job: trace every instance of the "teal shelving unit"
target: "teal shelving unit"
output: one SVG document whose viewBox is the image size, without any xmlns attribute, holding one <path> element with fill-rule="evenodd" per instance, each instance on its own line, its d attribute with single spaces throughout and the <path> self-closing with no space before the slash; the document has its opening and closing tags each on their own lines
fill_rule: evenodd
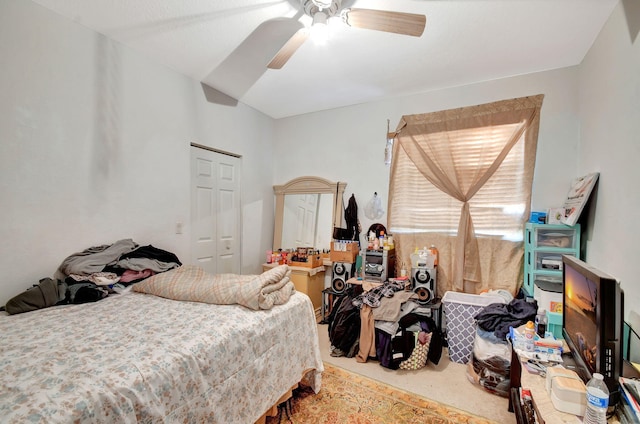
<svg viewBox="0 0 640 424">
<path fill-rule="evenodd" d="M 580 225 L 571 226 L 550 224 L 526 223 L 525 228 L 525 243 L 524 278 L 523 288 L 529 296 L 534 296 L 534 285 L 536 281 L 550 281 L 562 288 L 562 255 L 568 255 L 580 258 Z"/>
</svg>

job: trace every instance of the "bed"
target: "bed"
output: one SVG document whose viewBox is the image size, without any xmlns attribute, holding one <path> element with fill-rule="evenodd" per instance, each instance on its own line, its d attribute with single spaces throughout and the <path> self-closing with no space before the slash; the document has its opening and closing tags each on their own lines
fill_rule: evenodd
<svg viewBox="0 0 640 424">
<path fill-rule="evenodd" d="M 299 381 L 319 391 L 323 367 L 319 349 L 315 314 L 310 299 L 302 293 L 294 292 L 286 303 L 263 310 L 252 310 L 236 304 L 224 305 L 172 300 L 157 296 L 129 291 L 92 303 L 52 307 L 22 314 L 0 317 L 0 421 L 7 423 L 127 422 L 254 423 Z"/>
</svg>

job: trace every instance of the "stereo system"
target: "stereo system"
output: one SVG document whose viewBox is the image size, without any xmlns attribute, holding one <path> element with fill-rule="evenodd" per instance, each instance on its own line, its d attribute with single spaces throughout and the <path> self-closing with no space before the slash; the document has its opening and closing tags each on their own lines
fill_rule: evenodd
<svg viewBox="0 0 640 424">
<path fill-rule="evenodd" d="M 333 262 L 332 276 L 331 289 L 338 294 L 342 293 L 346 290 L 347 286 L 347 282 L 350 278 L 354 277 L 355 263 L 337 262 Z"/>
<path fill-rule="evenodd" d="M 411 273 L 411 278 L 414 292 L 418 297 L 416 300 L 418 304 L 425 305 L 432 303 L 436 298 L 436 280 L 437 268 L 431 268 L 424 266 L 412 268 Z"/>
<path fill-rule="evenodd" d="M 364 257 L 364 272 L 366 280 L 375 280 L 380 282 L 384 282 L 391 278 L 395 277 L 395 249 L 391 249 L 389 250 L 366 250 Z"/>
</svg>

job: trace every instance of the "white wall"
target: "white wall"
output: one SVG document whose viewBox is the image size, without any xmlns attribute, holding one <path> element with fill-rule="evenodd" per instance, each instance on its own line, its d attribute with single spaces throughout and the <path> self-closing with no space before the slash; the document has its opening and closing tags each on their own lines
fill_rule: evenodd
<svg viewBox="0 0 640 424">
<path fill-rule="evenodd" d="M 590 230 L 587 241 L 587 261 L 620 280 L 625 293 L 625 313 L 628 318 L 630 312 L 640 313 L 640 286 L 638 282 L 638 264 L 640 225 L 637 215 L 640 204 L 640 167 L 638 163 L 640 156 L 640 45 L 638 34 L 640 19 L 640 9 L 635 5 L 635 14 L 631 13 L 633 1 L 619 3 L 580 67 L 579 80 L 579 98 L 581 126 L 581 141 L 579 153 L 578 169 L 580 173 L 599 171 L 600 175 L 595 206 L 591 213 Z"/>
<path fill-rule="evenodd" d="M 587 242 L 587 260 L 620 279 L 627 295 L 627 313 L 640 299 L 640 290 L 634 282 L 636 251 L 632 237 L 640 233 L 633 216 L 640 203 L 637 190 L 640 123 L 639 46 L 631 37 L 621 2 L 580 67 L 566 68 L 299 116 L 275 121 L 243 105 L 224 107 L 207 103 L 198 83 L 156 64 L 122 46 L 30 2 L 14 0 L 0 3 L 0 238 L 0 255 L 4 278 L 0 282 L 0 304 L 53 271 L 67 255 L 93 245 L 112 242 L 127 237 L 172 251 L 186 262 L 190 260 L 188 224 L 183 235 L 175 235 L 175 222 L 189 222 L 189 141 L 243 155 L 243 273 L 258 272 L 266 250 L 271 247 L 273 224 L 273 186 L 305 174 L 348 182 L 344 201 L 354 192 L 358 202 L 363 230 L 371 224 L 361 211 L 376 190 L 387 202 L 388 169 L 383 162 L 388 119 L 393 130 L 402 115 L 428 112 L 544 93 L 532 206 L 535 211 L 562 204 L 572 178 L 591 171 L 600 171 L 601 178 Z M 386 215 L 379 221 L 386 225 Z"/>
<path fill-rule="evenodd" d="M 241 104 L 236 107 L 224 107 L 207 103 L 199 83 L 152 62 L 119 44 L 30 2 L 17 0 L 0 2 L 0 224 L 0 262 L 2 266 L 0 285 L 0 304 L 45 277 L 51 276 L 65 256 L 92 246 L 112 243 L 122 238 L 132 238 L 140 244 L 150 244 L 176 253 L 183 262 L 190 262 L 189 224 L 190 206 L 189 142 L 195 142 L 242 155 L 243 223 L 243 273 L 257 273 L 266 249 L 271 246 L 273 225 L 272 156 L 273 120 Z M 185 224 L 183 235 L 174 234 L 177 221 Z"/>
<path fill-rule="evenodd" d="M 344 201 L 353 193 L 358 203 L 362 230 L 366 231 L 373 222 L 364 216 L 364 208 L 375 192 L 381 195 L 385 210 L 387 209 L 389 168 L 383 164 L 388 120 L 394 130 L 402 115 L 416 114 L 467 106 L 505 99 L 540 94 L 545 94 L 542 108 L 536 168 L 533 186 L 532 207 L 534 211 L 562 205 L 572 179 L 576 177 L 579 134 L 579 122 L 577 100 L 577 68 L 574 67 L 442 90 L 380 102 L 360 105 L 283 119 L 276 121 L 275 153 L 278 165 L 274 169 L 274 181 L 279 185 L 295 177 L 305 175 L 317 175 L 331 180 L 347 182 Z M 387 225 L 386 214 L 378 221 Z"/>
<path fill-rule="evenodd" d="M 344 201 L 354 192 L 361 210 L 376 191 L 387 200 L 389 170 L 383 163 L 387 118 L 393 130 L 402 115 L 428 112 L 541 93 L 545 95 L 542 111 L 531 210 L 541 210 L 562 205 L 572 178 L 591 172 L 600 171 L 599 185 L 588 215 L 586 241 L 586 261 L 619 279 L 625 292 L 625 317 L 632 318 L 640 313 L 640 287 L 637 283 L 638 236 L 640 232 L 640 222 L 634 218 L 640 206 L 640 167 L 637 162 L 640 155 L 640 45 L 639 37 L 640 15 L 632 0 L 623 0 L 618 5 L 583 62 L 578 66 L 431 92 L 387 101 L 349 107 L 284 119 L 276 122 L 275 152 L 278 158 L 278 165 L 274 170 L 274 180 L 279 184 L 299 175 L 317 175 L 329 179 L 348 182 Z M 364 230 L 371 224 L 360 211 L 360 218 Z M 379 221 L 386 225 L 386 215 Z"/>
</svg>

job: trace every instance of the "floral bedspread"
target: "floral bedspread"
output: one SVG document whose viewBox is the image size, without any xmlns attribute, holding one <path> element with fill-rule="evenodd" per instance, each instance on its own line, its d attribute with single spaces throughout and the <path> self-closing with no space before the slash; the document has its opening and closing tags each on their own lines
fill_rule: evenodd
<svg viewBox="0 0 640 424">
<path fill-rule="evenodd" d="M 171 300 L 133 292 L 109 297 L 96 303 L 54 307 L 12 316 L 0 316 L 0 423 L 125 423 L 129 422 L 253 423 L 310 369 L 306 382 L 317 392 L 320 387 L 323 367 L 318 344 L 317 328 L 312 304 L 307 296 L 297 292 L 285 303 L 268 310 L 252 311 L 238 305 L 215 305 Z"/>
</svg>

